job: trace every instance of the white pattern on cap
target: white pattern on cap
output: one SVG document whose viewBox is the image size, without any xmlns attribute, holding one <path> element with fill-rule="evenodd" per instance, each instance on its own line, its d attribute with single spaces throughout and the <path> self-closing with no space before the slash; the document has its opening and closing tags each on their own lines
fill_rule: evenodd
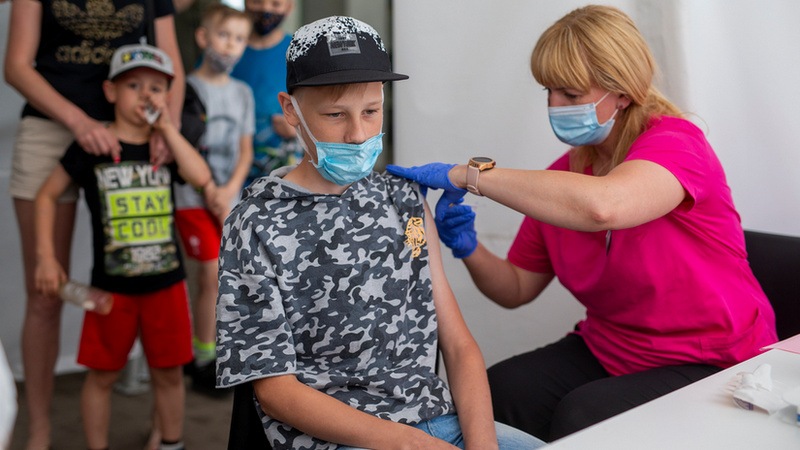
<svg viewBox="0 0 800 450">
<path fill-rule="evenodd" d="M 321 19 L 304 26 L 297 30 L 293 36 L 291 44 L 287 52 L 286 58 L 290 61 L 294 61 L 299 57 L 305 56 L 308 51 L 316 45 L 320 37 L 333 34 L 356 33 L 360 32 L 372 36 L 380 50 L 385 51 L 383 44 L 376 30 L 366 23 L 350 17 L 336 16 Z"/>
</svg>

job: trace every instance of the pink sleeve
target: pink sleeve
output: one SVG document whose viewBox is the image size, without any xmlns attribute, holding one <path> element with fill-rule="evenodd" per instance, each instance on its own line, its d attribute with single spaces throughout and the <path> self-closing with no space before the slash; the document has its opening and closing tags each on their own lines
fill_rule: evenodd
<svg viewBox="0 0 800 450">
<path fill-rule="evenodd" d="M 717 158 L 700 129 L 687 120 L 670 117 L 664 117 L 659 120 L 652 121 L 650 128 L 637 139 L 632 146 L 626 160 L 647 160 L 658 164 L 670 171 L 678 180 L 691 198 L 691 202 L 687 205 L 689 209 L 695 204 L 714 193 L 708 193 L 709 181 L 725 177 Z"/>
<path fill-rule="evenodd" d="M 529 217 L 525 217 L 509 250 L 507 258 L 510 262 L 516 266 L 529 271 L 539 273 L 554 273 L 549 254 L 545 245 L 541 232 L 541 223 L 538 221 Z M 569 152 L 567 152 L 551 165 L 547 170 L 561 170 L 565 171 L 569 170 Z"/>
</svg>

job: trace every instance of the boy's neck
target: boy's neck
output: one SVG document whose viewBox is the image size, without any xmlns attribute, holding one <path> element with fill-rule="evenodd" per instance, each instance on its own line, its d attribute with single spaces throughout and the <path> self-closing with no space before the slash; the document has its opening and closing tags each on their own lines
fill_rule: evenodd
<svg viewBox="0 0 800 450">
<path fill-rule="evenodd" d="M 146 124 L 141 126 L 120 120 L 116 120 L 110 124 L 108 128 L 120 141 L 132 144 L 143 144 L 149 142 L 151 131 L 151 126 Z"/>
<path fill-rule="evenodd" d="M 192 76 L 193 75 L 211 84 L 220 85 L 227 84 L 231 78 L 228 72 L 218 72 L 211 70 L 206 62 L 203 62 L 199 67 L 192 72 Z"/>
<path fill-rule="evenodd" d="M 300 163 L 288 173 L 284 176 L 284 180 L 289 181 L 302 187 L 313 193 L 336 195 L 340 195 L 348 189 L 350 185 L 344 186 L 338 185 L 329 181 L 321 176 L 317 169 L 311 163 L 306 153 Z"/>
<path fill-rule="evenodd" d="M 248 46 L 255 49 L 260 50 L 271 48 L 275 46 L 282 41 L 286 34 L 281 28 L 277 28 L 265 36 L 261 36 L 254 32 L 250 36 L 248 43 Z"/>
</svg>

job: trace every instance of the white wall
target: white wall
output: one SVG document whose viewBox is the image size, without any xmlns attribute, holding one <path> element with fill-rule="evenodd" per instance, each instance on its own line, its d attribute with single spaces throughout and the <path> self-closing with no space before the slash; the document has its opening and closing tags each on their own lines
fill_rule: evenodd
<svg viewBox="0 0 800 450">
<path fill-rule="evenodd" d="M 650 43 L 663 74 L 657 85 L 684 110 L 695 113 L 723 162 L 744 227 L 800 236 L 800 178 L 794 174 L 800 165 L 800 154 L 792 144 L 800 112 L 793 107 L 800 102 L 800 27 L 796 27 L 800 4 L 792 0 L 672 0 L 618 0 L 601 2 L 616 6 L 630 14 Z M 546 96 L 529 73 L 529 55 L 540 34 L 563 14 L 587 2 L 571 0 L 497 0 L 489 2 L 473 0 L 403 0 L 394 3 L 393 46 L 395 70 L 410 75 L 411 80 L 395 83 L 395 161 L 403 166 L 435 161 L 464 163 L 473 155 L 493 156 L 502 167 L 543 169 L 567 149 L 553 136 L 546 114 Z M 556 282 L 535 303 L 510 312 L 493 305 L 475 289 L 462 264 L 447 255 L 447 270 L 465 315 L 490 364 L 547 343 L 565 334 L 583 315 L 583 308 Z M 502 256 L 506 254 L 522 216 L 485 199 L 468 196 L 468 201 L 477 207 L 479 239 Z"/>
</svg>

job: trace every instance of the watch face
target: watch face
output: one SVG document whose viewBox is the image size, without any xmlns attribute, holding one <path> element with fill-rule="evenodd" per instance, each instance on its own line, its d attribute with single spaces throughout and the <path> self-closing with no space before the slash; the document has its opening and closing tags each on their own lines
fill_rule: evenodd
<svg viewBox="0 0 800 450">
<path fill-rule="evenodd" d="M 471 160 L 477 163 L 488 163 L 492 162 L 492 159 L 488 157 L 472 157 Z"/>
</svg>

